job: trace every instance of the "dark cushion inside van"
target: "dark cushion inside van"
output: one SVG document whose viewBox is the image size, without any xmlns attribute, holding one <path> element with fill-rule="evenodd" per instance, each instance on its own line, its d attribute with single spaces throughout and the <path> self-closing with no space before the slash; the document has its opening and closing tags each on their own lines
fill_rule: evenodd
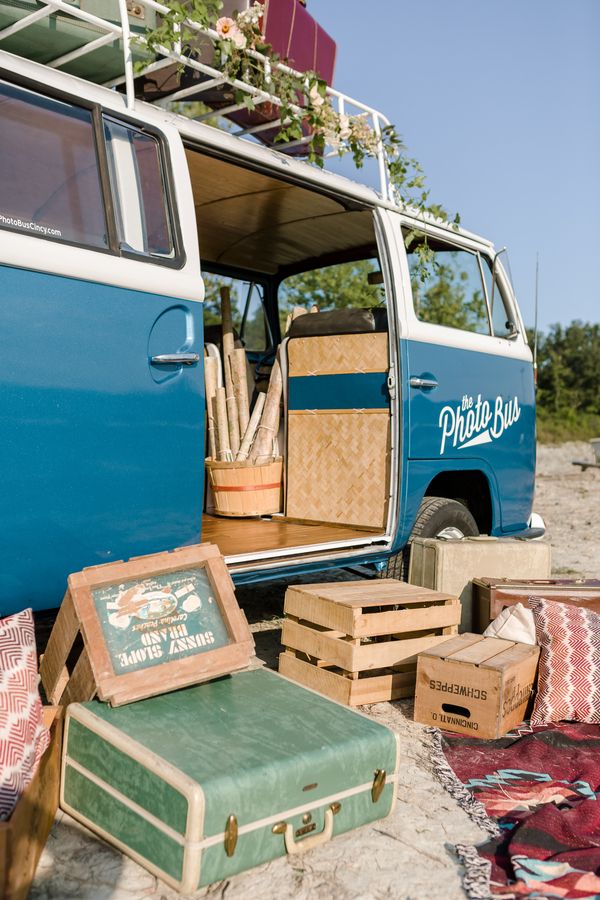
<svg viewBox="0 0 600 900">
<path fill-rule="evenodd" d="M 221 353 L 222 351 L 222 326 L 220 324 L 204 325 L 204 342 L 215 344 Z M 240 348 L 244 346 L 243 341 L 241 340 L 237 331 L 234 326 L 233 330 L 234 342 L 235 347 Z"/>
<path fill-rule="evenodd" d="M 384 332 L 388 330 L 387 311 L 384 307 L 377 308 L 347 308 L 312 314 L 308 313 L 299 316 L 291 323 L 288 335 L 290 337 L 328 335 L 373 332 Z"/>
</svg>

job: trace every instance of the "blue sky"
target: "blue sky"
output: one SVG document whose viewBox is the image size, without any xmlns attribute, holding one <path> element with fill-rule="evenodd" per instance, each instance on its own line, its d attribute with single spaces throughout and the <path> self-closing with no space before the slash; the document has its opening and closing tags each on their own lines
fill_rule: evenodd
<svg viewBox="0 0 600 900">
<path fill-rule="evenodd" d="M 410 151 L 424 167 L 433 200 L 442 203 L 450 213 L 459 210 L 464 227 L 493 239 L 497 247 L 508 246 L 515 290 L 527 324 L 533 324 L 536 252 L 540 262 L 540 328 L 577 319 L 600 322 L 600 49 L 600 0 L 416 0 L 308 0 L 308 9 L 339 43 L 335 87 L 382 110 L 396 126 Z"/>
</svg>

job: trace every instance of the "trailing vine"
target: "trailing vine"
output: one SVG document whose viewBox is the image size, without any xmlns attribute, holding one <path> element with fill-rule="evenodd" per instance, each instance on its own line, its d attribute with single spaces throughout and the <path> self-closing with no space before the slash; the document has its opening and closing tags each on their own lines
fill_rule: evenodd
<svg viewBox="0 0 600 900">
<path fill-rule="evenodd" d="M 292 142 L 307 138 L 306 153 L 310 162 L 323 167 L 325 146 L 330 146 L 341 156 L 350 153 L 358 169 L 366 159 L 376 157 L 380 143 L 386 158 L 390 182 L 399 203 L 416 211 L 421 217 L 432 216 L 446 222 L 450 219 L 443 206 L 431 202 L 423 171 L 417 160 L 408 156 L 405 146 L 393 125 L 385 127 L 379 137 L 371 128 L 364 115 L 344 115 L 335 110 L 326 90 L 327 85 L 314 70 L 300 74 L 276 67 L 278 63 L 286 64 L 266 41 L 261 29 L 263 6 L 258 0 L 250 7 L 231 18 L 218 16 L 222 4 L 221 0 L 168 0 L 170 14 L 162 16 L 156 28 L 147 31 L 139 45 L 144 45 L 149 56 L 176 49 L 181 55 L 194 59 L 199 34 L 186 23 L 190 20 L 215 31 L 213 67 L 221 71 L 229 81 L 240 80 L 279 99 L 281 126 L 275 142 Z M 423 281 L 434 257 L 424 235 L 415 230 L 408 235 L 407 242 L 412 243 L 416 237 L 421 238 L 415 247 L 421 266 L 420 276 Z M 257 106 L 253 96 L 241 90 L 235 92 L 235 100 L 252 112 Z M 263 62 L 252 55 L 253 51 L 267 57 L 273 66 L 267 76 Z M 137 71 L 141 72 L 148 62 L 148 57 L 136 63 Z M 457 228 L 461 218 L 456 214 L 451 222 Z"/>
</svg>

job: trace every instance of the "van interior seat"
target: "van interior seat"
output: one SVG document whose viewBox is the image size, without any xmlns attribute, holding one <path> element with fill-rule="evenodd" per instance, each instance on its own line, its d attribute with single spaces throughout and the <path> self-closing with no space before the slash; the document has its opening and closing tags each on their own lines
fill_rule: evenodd
<svg viewBox="0 0 600 900">
<path fill-rule="evenodd" d="M 350 307 L 312 314 L 308 313 L 298 316 L 291 322 L 287 337 L 338 335 L 343 334 L 373 332 L 386 332 L 388 328 L 387 311 L 385 307 L 360 308 Z"/>
</svg>

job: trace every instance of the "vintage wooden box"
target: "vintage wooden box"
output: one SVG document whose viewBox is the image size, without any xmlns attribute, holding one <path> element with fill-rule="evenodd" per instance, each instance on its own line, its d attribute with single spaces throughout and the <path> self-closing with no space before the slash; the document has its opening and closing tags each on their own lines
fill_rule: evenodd
<svg viewBox="0 0 600 900">
<path fill-rule="evenodd" d="M 45 707 L 44 712 L 45 725 L 51 729 L 51 741 L 41 760 L 36 774 L 20 798 L 9 820 L 0 823 L 0 900 L 24 900 L 28 895 L 38 862 L 51 829 L 58 806 L 62 727 L 62 710 L 57 707 Z"/>
<path fill-rule="evenodd" d="M 473 594 L 474 631 L 483 632 L 502 610 L 519 602 L 526 606 L 529 597 L 539 597 L 572 605 L 580 605 L 600 613 L 600 580 L 590 579 L 533 579 L 525 580 L 502 578 L 483 577 L 474 579 L 472 584 Z"/>
<path fill-rule="evenodd" d="M 283 855 L 302 853 L 343 832 L 388 815 L 394 806 L 397 788 L 398 745 L 396 736 L 386 727 L 303 688 L 268 670 L 257 669 L 118 708 L 95 701 L 69 706 L 65 729 L 61 805 L 67 812 L 175 888 L 186 893 Z"/>
<path fill-rule="evenodd" d="M 468 633 L 464 633 L 420 654 L 418 659 L 414 717 L 417 722 L 484 739 L 495 739 L 505 734 L 525 719 L 535 682 L 539 655 L 539 647 Z"/>
<path fill-rule="evenodd" d="M 68 588 L 40 663 L 40 674 L 46 697 L 54 704 L 90 700 L 96 696 L 116 706 L 217 677 L 247 667 L 254 650 L 254 642 L 244 614 L 237 604 L 233 583 L 218 546 L 205 543 L 87 568 L 68 577 Z"/>
<path fill-rule="evenodd" d="M 461 540 L 442 540 L 431 538 L 415 538 L 411 543 L 411 552 L 408 582 L 437 590 L 446 591 L 460 598 L 462 606 L 461 631 L 474 631 L 472 584 L 472 579 L 483 576 L 537 578 L 549 578 L 551 573 L 551 545 L 544 541 L 525 541 L 516 539 L 480 536 L 465 538 Z"/>
<path fill-rule="evenodd" d="M 394 579 L 369 580 L 295 586 L 287 589 L 285 598 L 282 643 L 286 649 L 280 656 L 279 669 L 281 673 L 338 701 L 353 706 L 410 696 L 414 693 L 417 654 L 456 634 L 460 616 L 460 602 L 450 595 L 409 585 Z"/>
</svg>

